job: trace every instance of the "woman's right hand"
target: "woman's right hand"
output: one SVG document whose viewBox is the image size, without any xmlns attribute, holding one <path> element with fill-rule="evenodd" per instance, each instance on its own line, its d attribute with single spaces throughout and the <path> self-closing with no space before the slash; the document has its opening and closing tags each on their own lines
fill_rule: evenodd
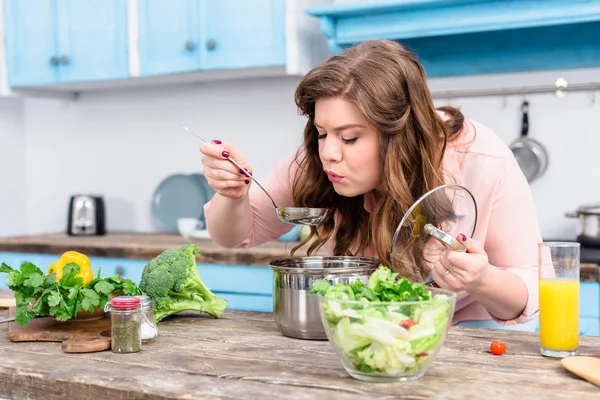
<svg viewBox="0 0 600 400">
<path fill-rule="evenodd" d="M 251 169 L 246 160 L 231 144 L 222 142 L 218 140 L 214 140 L 210 143 L 201 144 L 200 151 L 203 155 L 202 162 L 204 166 L 203 173 L 207 179 L 208 183 L 216 192 L 222 196 L 234 199 L 240 199 L 248 192 L 251 180 L 238 168 L 228 160 L 228 156 L 232 158 L 251 173 Z"/>
</svg>

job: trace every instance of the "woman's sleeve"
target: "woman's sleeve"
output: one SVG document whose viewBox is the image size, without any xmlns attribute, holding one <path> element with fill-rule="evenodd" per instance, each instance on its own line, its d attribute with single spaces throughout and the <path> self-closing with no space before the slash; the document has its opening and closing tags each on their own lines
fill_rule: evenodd
<svg viewBox="0 0 600 400">
<path fill-rule="evenodd" d="M 531 192 L 528 183 L 514 157 L 507 156 L 504 172 L 497 184 L 491 206 L 490 218 L 484 245 L 490 264 L 501 269 L 508 271 L 520 277 L 526 285 L 528 293 L 528 299 L 526 305 L 521 314 L 517 318 L 510 320 L 500 320 L 492 316 L 500 324 L 507 325 L 524 323 L 534 318 L 539 309 L 538 286 L 538 268 L 537 253 L 538 245 L 542 240 L 535 207 Z"/>
<path fill-rule="evenodd" d="M 276 239 L 293 228 L 295 226 L 281 222 L 278 218 L 272 203 L 268 196 L 252 181 L 249 194 L 253 215 L 253 221 L 251 229 L 247 236 L 239 243 L 234 247 L 252 247 L 268 241 Z M 266 176 L 259 181 L 273 198 L 278 207 L 293 206 L 292 189 L 293 178 L 298 167 L 296 159 L 296 153 L 293 153 L 278 162 Z M 210 213 L 210 201 L 203 206 L 205 214 Z M 226 223 L 235 223 L 235 221 L 229 221 Z"/>
</svg>

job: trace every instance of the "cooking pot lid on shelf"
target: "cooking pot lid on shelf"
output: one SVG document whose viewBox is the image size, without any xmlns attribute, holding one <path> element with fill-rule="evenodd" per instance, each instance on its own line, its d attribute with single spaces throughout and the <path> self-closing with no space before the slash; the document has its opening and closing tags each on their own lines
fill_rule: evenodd
<svg viewBox="0 0 600 400">
<path fill-rule="evenodd" d="M 418 245 L 422 242 L 426 243 L 424 252 L 427 263 L 433 265 L 449 247 L 457 251 L 465 251 L 464 246 L 455 239 L 461 233 L 470 237 L 474 234 L 477 220 L 477 205 L 475 199 L 469 190 L 463 186 L 456 184 L 448 184 L 436 187 L 423 195 L 407 210 L 399 224 L 393 237 L 390 255 L 393 269 L 396 252 L 409 251 L 414 245 Z"/>
<path fill-rule="evenodd" d="M 600 204 L 583 204 L 577 208 L 577 212 L 578 214 L 589 215 L 600 215 Z"/>
</svg>

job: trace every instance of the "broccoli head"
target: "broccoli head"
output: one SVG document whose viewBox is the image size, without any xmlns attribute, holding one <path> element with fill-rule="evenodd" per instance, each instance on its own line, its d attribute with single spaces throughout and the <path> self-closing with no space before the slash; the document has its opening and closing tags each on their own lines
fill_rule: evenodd
<svg viewBox="0 0 600 400">
<path fill-rule="evenodd" d="M 155 321 L 158 322 L 170 315 L 187 310 L 193 310 L 205 312 L 219 319 L 227 304 L 226 301 L 213 293 L 202 281 L 196 262 L 196 255 L 200 249 L 194 244 L 186 244 L 177 249 L 167 249 L 145 265 L 139 288 L 152 299 L 155 315 Z"/>
</svg>

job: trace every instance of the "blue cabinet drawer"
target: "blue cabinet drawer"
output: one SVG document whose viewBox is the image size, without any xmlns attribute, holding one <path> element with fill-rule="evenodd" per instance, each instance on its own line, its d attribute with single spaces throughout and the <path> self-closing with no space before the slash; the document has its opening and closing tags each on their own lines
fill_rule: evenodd
<svg viewBox="0 0 600 400">
<path fill-rule="evenodd" d="M 580 285 L 580 316 L 585 317 L 593 317 L 597 318 L 600 317 L 600 283 L 590 282 L 582 282 Z"/>
<path fill-rule="evenodd" d="M 139 285 L 143 269 L 147 262 L 144 260 L 138 260 L 98 257 L 90 257 L 93 271 L 95 275 L 99 267 L 101 268 L 101 277 L 107 277 L 117 275 L 131 279 Z M 49 265 L 61 256 L 58 254 L 39 254 L 17 253 L 0 253 L 0 261 L 5 263 L 13 268 L 18 268 L 24 262 L 30 262 L 39 267 L 42 271 L 46 272 Z M 6 280 L 4 274 L 0 274 L 0 289 L 6 289 Z"/>
<path fill-rule="evenodd" d="M 272 271 L 267 267 L 259 267 L 210 264 L 198 264 L 201 277 L 204 282 L 214 293 L 228 301 L 227 309 L 249 311 L 272 312 L 273 306 L 272 294 L 273 290 L 273 283 Z M 141 280 L 142 271 L 148 261 L 116 258 L 96 257 L 89 257 L 95 274 L 99 266 L 103 277 L 118 275 L 130 279 L 139 284 Z M 14 268 L 18 268 L 24 261 L 32 262 L 45 272 L 48 266 L 58 258 L 60 254 L 0 253 L 0 261 Z M 6 274 L 0 274 L 0 289 L 6 289 Z"/>
<path fill-rule="evenodd" d="M 198 266 L 201 278 L 206 285 L 214 292 L 221 292 L 237 294 L 246 294 L 271 296 L 273 292 L 273 274 L 269 267 L 260 267 L 199 263 Z M 89 257 L 95 274 L 99 266 L 103 277 L 118 275 L 133 280 L 136 284 L 140 284 L 142 272 L 148 260 L 141 260 L 100 257 Z M 4 262 L 13 268 L 17 268 L 25 261 L 32 262 L 46 272 L 48 266 L 61 255 L 58 254 L 0 253 L 0 262 Z M 6 288 L 4 274 L 0 274 L 0 288 Z"/>
<path fill-rule="evenodd" d="M 214 292 L 221 292 L 264 295 L 271 295 L 273 292 L 273 278 L 272 271 L 267 267 L 258 267 L 199 263 L 198 268 L 202 281 Z M 102 276 L 108 276 L 119 275 L 125 278 L 129 278 L 138 284 L 140 283 L 143 269 L 148 261 L 146 260 L 139 260 L 104 258 L 90 258 L 94 267 L 102 266 Z"/>
<path fill-rule="evenodd" d="M 31 262 L 40 268 L 43 272 L 47 273 L 47 270 L 50 264 L 56 260 L 61 255 L 47 254 L 12 253 L 0 253 L 0 264 L 4 263 L 13 268 L 18 269 L 23 262 Z M 6 288 L 6 274 L 0 273 L 0 288 Z"/>
<path fill-rule="evenodd" d="M 600 319 L 596 318 L 579 318 L 579 327 L 580 335 L 591 336 L 600 336 Z"/>
<path fill-rule="evenodd" d="M 101 277 L 108 277 L 117 275 L 125 278 L 130 279 L 139 285 L 143 270 L 148 261 L 146 260 L 139 260 L 115 258 L 95 257 L 90 257 L 90 259 L 94 273 L 96 274 L 98 268 L 101 268 Z"/>
<path fill-rule="evenodd" d="M 227 309 L 234 310 L 248 311 L 269 312 L 273 312 L 273 301 L 272 296 L 260 295 L 249 295 L 229 293 L 215 292 L 219 297 L 224 298 L 227 302 Z"/>
<path fill-rule="evenodd" d="M 213 291 L 236 293 L 267 295 L 272 295 L 273 291 L 273 274 L 270 268 L 266 267 L 260 267 L 214 264 L 198 264 L 199 271 L 202 279 L 209 288 Z"/>
</svg>

